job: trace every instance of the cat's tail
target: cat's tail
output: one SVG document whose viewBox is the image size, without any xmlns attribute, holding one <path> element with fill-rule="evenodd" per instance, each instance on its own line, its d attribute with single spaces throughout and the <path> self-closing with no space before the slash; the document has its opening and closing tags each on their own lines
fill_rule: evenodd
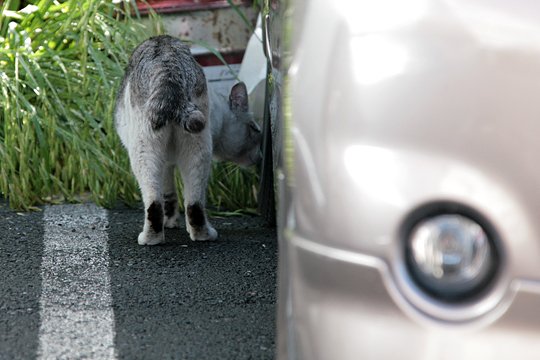
<svg viewBox="0 0 540 360">
<path fill-rule="evenodd" d="M 150 96 L 146 104 L 146 111 L 152 127 L 155 130 L 159 129 L 171 121 L 183 126 L 186 131 L 192 133 L 198 133 L 204 129 L 206 125 L 206 119 L 204 115 L 193 102 L 189 100 L 178 82 L 173 79 L 163 79 Z"/>
<path fill-rule="evenodd" d="M 204 115 L 193 103 L 189 102 L 186 109 L 185 116 L 183 119 L 183 126 L 186 131 L 192 133 L 197 133 L 201 132 L 204 128 L 206 124 L 206 120 Z"/>
</svg>

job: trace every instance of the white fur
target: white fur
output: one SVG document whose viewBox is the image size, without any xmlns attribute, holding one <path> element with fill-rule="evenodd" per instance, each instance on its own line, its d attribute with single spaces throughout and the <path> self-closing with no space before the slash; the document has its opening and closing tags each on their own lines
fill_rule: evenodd
<svg viewBox="0 0 540 360">
<path fill-rule="evenodd" d="M 128 82 L 116 113 L 116 121 L 118 134 L 128 152 L 132 169 L 140 186 L 145 210 L 154 202 L 163 203 L 163 194 L 176 194 L 174 178 L 174 172 L 175 166 L 179 168 L 184 184 L 184 206 L 197 202 L 204 207 L 206 203 L 206 188 L 211 169 L 212 149 L 211 127 L 207 126 L 199 133 L 193 135 L 174 123 L 170 123 L 158 130 L 153 130 L 141 111 L 131 105 L 130 92 L 130 86 Z M 164 231 L 155 232 L 150 229 L 150 222 L 145 211 L 145 215 L 143 231 L 139 234 L 138 241 L 141 245 L 154 245 L 164 241 Z M 208 221 L 202 230 L 197 231 L 191 226 L 186 217 L 186 226 L 192 240 L 213 240 L 217 238 L 217 232 Z M 163 219 L 165 226 L 170 227 L 177 226 L 178 209 L 172 217 Z M 207 109 L 207 104 L 201 104 L 200 109 Z"/>
<path fill-rule="evenodd" d="M 247 166 L 256 163 L 260 158 L 260 129 L 247 111 L 247 94 L 243 85 L 234 87 L 229 98 L 210 91 L 193 100 L 194 105 L 201 111 L 206 121 L 206 125 L 200 133 L 190 133 L 176 122 L 171 121 L 157 130 L 152 129 L 145 110 L 133 105 L 131 94 L 131 85 L 128 81 L 118 99 L 115 114 L 117 132 L 128 152 L 132 169 L 139 184 L 144 204 L 145 214 L 143 229 L 138 238 L 138 243 L 142 245 L 154 245 L 164 241 L 163 229 L 154 230 L 148 216 L 150 206 L 157 203 L 163 211 L 164 195 L 176 197 L 174 170 L 178 166 L 183 182 L 185 210 L 191 204 L 199 204 L 202 208 L 205 224 L 196 228 L 191 225 L 186 210 L 186 228 L 192 240 L 213 240 L 217 238 L 217 232 L 208 221 L 205 210 L 207 185 L 211 169 L 212 156 L 219 160 L 229 160 Z M 179 218 L 178 205 L 170 217 L 164 216 L 163 223 L 164 227 L 177 227 Z M 211 109 L 209 113 L 208 96 L 210 96 Z"/>
</svg>

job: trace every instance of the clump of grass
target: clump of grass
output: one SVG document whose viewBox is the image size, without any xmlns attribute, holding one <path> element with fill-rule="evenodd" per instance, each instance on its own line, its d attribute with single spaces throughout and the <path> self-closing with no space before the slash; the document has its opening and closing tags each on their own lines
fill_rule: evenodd
<svg viewBox="0 0 540 360">
<path fill-rule="evenodd" d="M 243 169 L 231 163 L 214 163 L 212 175 L 210 179 L 208 195 L 210 203 L 216 210 L 221 211 L 226 209 L 233 210 L 244 213 L 255 213 L 257 205 L 257 193 L 258 175 L 254 169 Z"/>
<path fill-rule="evenodd" d="M 49 0 L 27 1 L 25 8 L 19 9 L 19 1 L 6 0 L 0 6 L 0 194 L 7 197 L 12 208 L 29 210 L 45 202 L 80 201 L 83 196 L 103 206 L 111 206 L 119 200 L 132 204 L 140 200 L 139 190 L 129 167 L 129 162 L 114 129 L 112 116 L 116 91 L 131 52 L 143 39 L 158 32 L 157 28 L 147 29 L 137 18 L 136 6 L 131 1 L 85 0 Z M 251 184 L 256 182 L 253 174 L 240 169 L 221 165 L 216 167 L 209 193 L 209 203 L 234 209 L 255 207 Z"/>
<path fill-rule="evenodd" d="M 114 104 L 114 94 L 131 49 L 141 40 L 140 34 L 148 33 L 131 16 L 131 3 L 125 1 L 121 7 L 108 1 L 93 0 L 89 1 L 70 0 L 63 2 L 43 0 L 32 2 L 20 11 L 9 11 L 10 1 L 4 2 L 0 22 L 0 85 L 2 92 L 0 103 L 0 151 L 1 162 L 0 190 L 9 200 L 11 208 L 28 209 L 45 201 L 59 200 L 76 201 L 79 195 L 90 192 L 91 199 L 102 205 L 111 205 L 117 196 L 129 202 L 137 200 L 137 186 L 127 171 L 128 164 L 115 134 L 111 115 Z"/>
</svg>

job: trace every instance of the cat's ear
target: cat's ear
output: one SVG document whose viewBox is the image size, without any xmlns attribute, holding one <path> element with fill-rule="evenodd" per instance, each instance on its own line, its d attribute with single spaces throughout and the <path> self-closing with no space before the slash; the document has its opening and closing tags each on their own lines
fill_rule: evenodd
<svg viewBox="0 0 540 360">
<path fill-rule="evenodd" d="M 241 112 L 248 112 L 248 97 L 246 85 L 242 82 L 239 82 L 232 87 L 229 98 L 229 106 L 231 110 L 236 113 Z"/>
</svg>

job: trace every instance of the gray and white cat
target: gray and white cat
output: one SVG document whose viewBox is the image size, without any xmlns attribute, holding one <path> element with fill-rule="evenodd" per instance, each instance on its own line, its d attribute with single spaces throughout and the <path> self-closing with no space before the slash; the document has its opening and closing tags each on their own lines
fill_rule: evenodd
<svg viewBox="0 0 540 360">
<path fill-rule="evenodd" d="M 144 228 L 137 238 L 140 245 L 153 245 L 164 241 L 164 227 L 178 227 L 179 216 L 177 195 L 174 179 L 174 170 L 178 166 L 183 182 L 186 226 L 192 240 L 212 240 L 217 238 L 217 232 L 209 222 L 205 212 L 207 183 L 211 170 L 212 157 L 222 160 L 233 161 L 245 166 L 252 165 L 260 159 L 261 130 L 248 110 L 248 97 L 245 85 L 239 82 L 231 90 L 229 97 L 208 93 L 206 80 L 202 69 L 192 57 L 189 47 L 171 36 L 164 35 L 147 39 L 135 49 L 131 57 L 116 100 L 115 121 L 118 134 L 129 155 L 131 166 L 141 189 L 145 209 Z"/>
</svg>

